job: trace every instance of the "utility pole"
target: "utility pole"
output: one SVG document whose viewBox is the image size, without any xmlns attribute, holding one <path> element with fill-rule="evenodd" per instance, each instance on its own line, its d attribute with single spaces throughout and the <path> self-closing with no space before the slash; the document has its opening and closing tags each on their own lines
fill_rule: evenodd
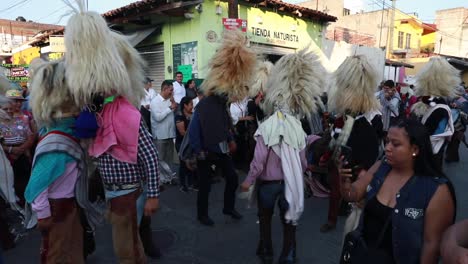
<svg viewBox="0 0 468 264">
<path fill-rule="evenodd" d="M 441 55 L 441 51 L 443 39 L 443 38 L 441 35 L 439 46 L 439 55 Z"/>
<path fill-rule="evenodd" d="M 379 48 L 381 48 L 382 33 L 383 29 L 383 22 L 385 7 L 385 0 L 382 0 L 382 13 L 380 27 L 380 31 L 379 44 Z"/>
<path fill-rule="evenodd" d="M 395 20 L 396 2 L 396 0 L 391 0 L 392 2 L 392 13 L 390 27 L 390 38 L 389 49 L 389 53 L 393 53 L 394 32 Z"/>
<path fill-rule="evenodd" d="M 238 18 L 238 0 L 228 0 L 228 17 L 231 18 Z"/>
</svg>

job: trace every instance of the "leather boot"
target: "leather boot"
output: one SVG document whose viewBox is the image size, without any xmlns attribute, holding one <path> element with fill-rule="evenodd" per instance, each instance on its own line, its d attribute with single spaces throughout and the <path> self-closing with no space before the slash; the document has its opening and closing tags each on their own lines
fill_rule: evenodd
<svg viewBox="0 0 468 264">
<path fill-rule="evenodd" d="M 260 237 L 256 253 L 260 258 L 264 264 L 268 264 L 272 263 L 273 259 L 273 251 L 271 231 L 272 209 L 259 208 L 259 225 Z"/>
<path fill-rule="evenodd" d="M 152 237 L 151 221 L 151 217 L 147 216 L 143 216 L 139 227 L 139 232 L 140 236 L 144 249 L 145 254 L 150 257 L 156 259 L 162 258 L 161 257 L 161 253 L 159 249 L 154 245 Z"/>
<path fill-rule="evenodd" d="M 296 230 L 296 226 L 289 224 L 283 222 L 283 247 L 281 255 L 279 259 L 279 264 L 292 264 L 296 262 L 296 235 L 295 237 Z"/>
</svg>

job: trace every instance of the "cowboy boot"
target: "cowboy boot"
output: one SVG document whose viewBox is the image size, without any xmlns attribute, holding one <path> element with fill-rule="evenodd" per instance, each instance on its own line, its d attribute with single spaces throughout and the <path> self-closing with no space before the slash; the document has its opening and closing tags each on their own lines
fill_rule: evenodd
<svg viewBox="0 0 468 264">
<path fill-rule="evenodd" d="M 295 236 L 296 230 L 296 226 L 289 224 L 283 222 L 283 247 L 281 255 L 278 264 L 292 264 L 296 262 L 296 241 Z"/>
<path fill-rule="evenodd" d="M 150 257 L 156 259 L 160 259 L 161 257 L 161 253 L 159 249 L 155 245 L 152 238 L 151 221 L 151 217 L 147 216 L 143 216 L 139 227 L 139 232 L 140 236 L 143 246 L 145 254 Z"/>
<path fill-rule="evenodd" d="M 271 226 L 272 215 L 273 213 L 272 209 L 259 208 L 259 225 L 260 237 L 256 253 L 261 259 L 263 264 L 268 264 L 272 263 L 273 259 L 273 249 L 272 245 Z"/>
</svg>

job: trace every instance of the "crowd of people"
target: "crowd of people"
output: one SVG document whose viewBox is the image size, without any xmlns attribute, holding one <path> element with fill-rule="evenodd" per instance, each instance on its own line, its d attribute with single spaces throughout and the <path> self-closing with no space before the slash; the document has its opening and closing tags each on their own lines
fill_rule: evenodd
<svg viewBox="0 0 468 264">
<path fill-rule="evenodd" d="M 31 88 L 16 90 L 2 77 L 0 103 L 0 122 L 2 174 L 0 182 L 0 243 L 4 250 L 12 248 L 24 233 L 13 224 L 12 217 L 20 218 L 27 228 L 37 227 L 41 232 L 41 263 L 81 263 L 96 247 L 93 234 L 106 217 L 112 226 L 112 243 L 119 263 L 146 263 L 146 257 L 159 258 L 161 253 L 151 239 L 151 216 L 157 211 L 163 185 L 178 184 L 181 192 L 197 191 L 197 219 L 202 225 L 216 226 L 210 215 L 209 196 L 214 176 L 219 173 L 225 181 L 223 214 L 235 220 L 244 218 L 236 209 L 236 192 L 239 188 L 258 206 L 259 238 L 256 253 L 263 263 L 274 263 L 274 245 L 271 233 L 275 204 L 278 204 L 283 233 L 283 245 L 278 258 L 280 264 L 295 264 L 297 252 L 296 229 L 303 213 L 306 193 L 329 198 L 328 218 L 319 231 L 326 232 L 335 229 L 339 215 L 348 215 L 339 263 L 437 263 L 442 256 L 445 263 L 468 263 L 466 242 L 459 234 L 466 222 L 456 224 L 457 200 L 452 183 L 442 170 L 444 162 L 459 162 L 459 143 L 464 143 L 468 110 L 468 95 L 457 70 L 442 58 L 432 58 L 416 77 L 415 85 L 396 84 L 391 79 L 378 84 L 378 75 L 365 56 L 349 56 L 332 75 L 328 75 L 317 55 L 306 50 L 284 56 L 274 64 L 261 60 L 248 46 L 244 35 L 237 31 L 225 32 L 222 43 L 208 65 L 208 74 L 199 88 L 194 79 L 183 83 L 184 75 L 180 72 L 175 73 L 175 81 L 163 81 L 157 92 L 152 88 L 153 80 L 144 76 L 144 61 L 124 37 L 110 30 L 105 21 L 98 13 L 87 11 L 84 2 L 79 2 L 65 32 L 66 55 L 64 59 L 52 62 L 37 59 L 31 65 Z M 238 189 L 240 173 L 248 174 Z"/>
</svg>

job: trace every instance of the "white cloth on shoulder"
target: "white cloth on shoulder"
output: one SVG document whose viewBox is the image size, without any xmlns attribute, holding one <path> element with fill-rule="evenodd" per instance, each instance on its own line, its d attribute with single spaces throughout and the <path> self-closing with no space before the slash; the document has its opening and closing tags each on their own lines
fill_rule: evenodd
<svg viewBox="0 0 468 264">
<path fill-rule="evenodd" d="M 255 135 L 262 135 L 265 145 L 272 148 L 275 153 L 280 157 L 285 183 L 285 198 L 290 206 L 285 215 L 286 222 L 291 224 L 296 225 L 304 209 L 304 192 L 303 173 L 300 155 L 300 151 L 306 147 L 306 135 L 299 121 L 292 116 L 286 115 L 278 111 L 270 117 L 264 122 L 260 126 Z"/>
<path fill-rule="evenodd" d="M 432 145 L 433 154 L 437 154 L 438 153 L 445 142 L 445 141 L 450 139 L 454 132 L 453 118 L 452 117 L 451 110 L 448 105 L 442 104 L 435 104 L 437 105 L 430 107 L 424 115 L 422 119 L 422 124 L 425 124 L 428 119 L 434 111 L 441 108 L 446 110 L 448 114 L 449 118 L 449 119 L 446 126 L 445 131 L 439 134 L 431 135 L 430 138 Z"/>
</svg>

